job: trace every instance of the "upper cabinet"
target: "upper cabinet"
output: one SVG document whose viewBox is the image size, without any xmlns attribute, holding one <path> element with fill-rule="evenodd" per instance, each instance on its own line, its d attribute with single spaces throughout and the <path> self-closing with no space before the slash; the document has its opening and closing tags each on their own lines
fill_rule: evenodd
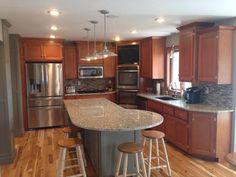
<svg viewBox="0 0 236 177">
<path fill-rule="evenodd" d="M 27 61 L 48 61 L 46 60 L 55 61 L 60 61 L 63 59 L 62 50 L 62 40 L 58 40 L 42 39 L 24 38 L 22 38 L 23 50 L 23 58 Z"/>
<path fill-rule="evenodd" d="M 105 78 L 109 78 L 116 77 L 116 71 L 117 61 L 117 57 L 107 57 L 109 58 L 105 58 L 103 59 L 104 71 L 104 76 Z M 109 51 L 111 51 L 115 53 L 116 51 L 116 49 L 114 48 L 110 48 Z"/>
<path fill-rule="evenodd" d="M 69 46 L 64 46 L 64 78 L 67 79 L 76 79 L 77 77 L 77 53 L 76 46 L 71 45 Z"/>
<path fill-rule="evenodd" d="M 165 38 L 163 38 L 150 37 L 142 40 L 141 41 L 141 73 L 141 77 L 143 77 L 155 79 L 163 79 L 164 77 L 164 64 L 165 44 Z"/>
<path fill-rule="evenodd" d="M 180 54 L 179 69 L 179 80 L 181 81 L 196 82 L 197 78 L 197 64 L 198 44 L 198 34 L 199 30 L 205 28 L 209 27 L 214 25 L 212 23 L 208 23 L 196 22 L 197 23 L 193 23 L 186 25 L 182 26 L 176 29 L 180 30 L 180 35 L 179 50 Z"/>
<path fill-rule="evenodd" d="M 199 35 L 199 39 L 198 62 L 198 81 L 201 82 L 208 82 L 220 84 L 230 84 L 232 80 L 232 59 L 233 33 L 234 27 L 219 26 L 217 27 L 205 30 L 202 30 Z"/>
<path fill-rule="evenodd" d="M 78 60 L 78 63 L 81 65 L 102 65 L 103 63 L 103 59 L 94 60 L 90 61 L 83 60 L 83 58 L 85 58 L 88 54 L 88 43 L 85 41 L 80 41 L 78 42 L 77 43 Z M 98 52 L 102 51 L 103 47 L 103 43 L 101 42 L 97 42 L 96 47 L 96 51 Z M 91 42 L 89 44 L 89 54 L 92 54 L 94 51 L 94 44 L 95 43 Z"/>
</svg>

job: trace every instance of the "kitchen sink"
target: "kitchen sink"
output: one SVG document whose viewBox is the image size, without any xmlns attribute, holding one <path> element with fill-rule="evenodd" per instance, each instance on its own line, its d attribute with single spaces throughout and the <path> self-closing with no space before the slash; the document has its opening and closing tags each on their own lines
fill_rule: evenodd
<svg viewBox="0 0 236 177">
<path fill-rule="evenodd" d="M 169 101 L 172 100 L 176 100 L 178 99 L 168 96 L 157 96 L 159 97 L 154 97 L 157 99 Z"/>
</svg>

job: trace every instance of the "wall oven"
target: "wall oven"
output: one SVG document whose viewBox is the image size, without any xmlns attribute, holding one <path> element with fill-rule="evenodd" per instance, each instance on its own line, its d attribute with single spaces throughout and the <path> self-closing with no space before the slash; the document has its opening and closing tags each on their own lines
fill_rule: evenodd
<svg viewBox="0 0 236 177">
<path fill-rule="evenodd" d="M 125 108 L 132 109 L 137 109 L 137 94 L 138 90 L 118 90 L 117 95 L 118 93 L 118 101 L 119 105 Z"/>
<path fill-rule="evenodd" d="M 118 66 L 117 71 L 117 88 L 120 89 L 124 89 L 129 90 L 127 89 L 134 90 L 138 90 L 139 88 L 139 66 L 135 65 L 136 66 Z"/>
<path fill-rule="evenodd" d="M 79 66 L 78 69 L 78 78 L 103 78 L 103 66 Z"/>
</svg>

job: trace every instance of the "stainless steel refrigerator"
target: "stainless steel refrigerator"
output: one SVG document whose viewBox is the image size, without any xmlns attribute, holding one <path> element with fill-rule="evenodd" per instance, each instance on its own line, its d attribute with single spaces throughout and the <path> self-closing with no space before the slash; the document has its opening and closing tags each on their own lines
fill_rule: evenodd
<svg viewBox="0 0 236 177">
<path fill-rule="evenodd" d="M 28 128 L 38 128 L 56 126 L 64 125 L 65 121 L 64 120 L 63 97 L 63 84 L 62 63 L 26 63 L 26 71 L 27 93 L 27 98 L 28 120 Z"/>
</svg>

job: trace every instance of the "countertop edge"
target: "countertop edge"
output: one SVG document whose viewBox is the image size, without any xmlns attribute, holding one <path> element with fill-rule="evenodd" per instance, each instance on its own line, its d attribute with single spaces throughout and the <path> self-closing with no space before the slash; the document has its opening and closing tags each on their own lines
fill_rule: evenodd
<svg viewBox="0 0 236 177">
<path fill-rule="evenodd" d="M 65 97 L 70 96 L 75 96 L 88 95 L 97 95 L 104 94 L 102 95 L 107 94 L 112 94 L 117 92 L 115 91 L 109 91 L 111 92 L 107 91 L 109 92 L 105 92 L 91 93 L 78 93 L 66 94 L 64 95 Z"/>
<path fill-rule="evenodd" d="M 174 101 L 166 101 L 154 98 L 152 97 L 156 96 L 160 96 L 161 95 L 157 95 L 149 93 L 138 93 L 137 95 L 144 98 L 158 102 L 168 105 L 173 106 L 177 108 L 182 109 L 187 111 L 196 112 L 197 112 L 213 113 L 234 112 L 234 110 L 232 109 L 223 108 L 219 108 L 219 110 L 216 110 L 216 106 L 215 108 L 213 105 L 211 110 L 209 109 L 190 108 L 185 107 L 183 106 L 179 106 L 175 104 L 171 103 Z M 200 104 L 203 106 L 207 105 L 207 106 L 211 107 L 211 105 L 204 104 Z M 199 104 L 192 104 L 190 105 L 194 107 L 196 105 L 201 105 Z M 179 100 L 177 101 L 181 101 L 182 100 Z M 182 99 L 183 103 L 184 101 L 184 100 L 183 101 Z"/>
</svg>

